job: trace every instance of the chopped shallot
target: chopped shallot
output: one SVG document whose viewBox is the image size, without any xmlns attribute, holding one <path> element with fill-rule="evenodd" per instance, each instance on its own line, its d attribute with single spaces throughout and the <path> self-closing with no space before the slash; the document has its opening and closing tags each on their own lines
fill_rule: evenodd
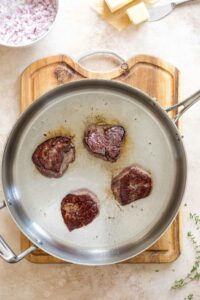
<svg viewBox="0 0 200 300">
<path fill-rule="evenodd" d="M 0 0 L 0 44 L 2 40 L 2 42 L 10 45 L 17 45 L 28 44 L 42 36 L 47 32 L 50 26 L 53 22 L 56 16 L 57 9 L 56 0 Z"/>
</svg>

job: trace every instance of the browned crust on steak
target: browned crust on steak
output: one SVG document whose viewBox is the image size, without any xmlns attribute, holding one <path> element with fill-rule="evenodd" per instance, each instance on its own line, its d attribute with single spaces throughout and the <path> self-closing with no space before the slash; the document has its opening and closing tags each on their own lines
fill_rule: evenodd
<svg viewBox="0 0 200 300">
<path fill-rule="evenodd" d="M 56 178 L 61 177 L 68 167 L 68 165 L 75 160 L 75 148 L 72 142 L 72 138 L 67 136 L 58 136 L 49 139 L 39 145 L 34 152 L 32 156 L 32 160 L 39 172 L 45 176 L 50 177 Z"/>
<path fill-rule="evenodd" d="M 79 189 L 81 190 L 74 191 L 65 196 L 61 203 L 61 212 L 64 222 L 69 230 L 70 231 L 80 228 L 89 224 L 96 218 L 99 213 L 99 206 L 97 196 L 92 192 L 86 189 Z"/>
<path fill-rule="evenodd" d="M 91 153 L 96 157 L 100 158 L 104 160 L 112 162 L 116 162 L 120 155 L 120 149 L 123 142 L 125 138 L 125 133 L 126 135 L 125 129 L 121 126 L 117 125 L 113 125 L 103 124 L 105 125 L 90 124 L 86 129 L 85 131 L 83 140 L 84 144 L 90 153 Z"/>
<path fill-rule="evenodd" d="M 152 187 L 152 181 L 151 174 L 145 170 L 140 167 L 134 165 L 129 167 L 128 167 L 123 170 L 116 176 L 112 179 L 111 188 L 115 198 L 121 205 L 126 205 L 134 201 L 147 197 L 151 193 Z"/>
</svg>

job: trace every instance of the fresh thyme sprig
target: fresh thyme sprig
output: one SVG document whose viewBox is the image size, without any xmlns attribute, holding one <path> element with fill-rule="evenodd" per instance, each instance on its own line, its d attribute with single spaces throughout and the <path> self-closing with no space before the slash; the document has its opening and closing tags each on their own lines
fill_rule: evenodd
<svg viewBox="0 0 200 300">
<path fill-rule="evenodd" d="M 189 294 L 188 296 L 183 299 L 185 300 L 192 300 L 193 298 L 193 294 Z"/>
<path fill-rule="evenodd" d="M 191 242 L 194 248 L 195 254 L 195 260 L 193 265 L 189 273 L 183 278 L 175 281 L 172 287 L 172 289 L 178 289 L 182 288 L 188 284 L 189 282 L 194 280 L 199 281 L 200 279 L 200 244 L 198 244 L 197 240 L 194 234 L 189 231 L 187 234 L 187 236 Z M 195 214 L 190 213 L 189 216 L 190 218 L 194 223 L 197 231 L 198 230 L 200 229 L 200 216 L 194 213 Z M 193 299 L 193 294 L 189 294 L 187 299 L 189 299 L 187 300 Z"/>
<path fill-rule="evenodd" d="M 200 216 L 198 216 L 195 212 L 194 214 L 190 213 L 189 215 L 190 219 L 194 221 L 195 225 L 199 225 L 200 226 Z M 197 228 L 198 230 L 199 228 L 200 227 Z"/>
</svg>

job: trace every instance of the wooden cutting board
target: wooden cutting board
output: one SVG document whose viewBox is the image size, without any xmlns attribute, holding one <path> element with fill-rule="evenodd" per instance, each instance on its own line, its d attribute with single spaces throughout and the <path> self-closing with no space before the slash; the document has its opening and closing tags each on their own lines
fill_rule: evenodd
<svg viewBox="0 0 200 300">
<path fill-rule="evenodd" d="M 21 77 L 21 111 L 23 111 L 34 101 L 40 96 L 51 89 L 65 83 L 76 80 L 81 80 L 85 78 L 100 78 L 116 80 L 123 82 L 138 88 L 144 91 L 153 97 L 158 98 L 163 108 L 172 105 L 178 102 L 179 82 L 179 72 L 176 68 L 164 61 L 158 58 L 145 55 L 141 55 L 130 58 L 127 62 L 128 66 L 128 70 L 124 69 L 123 64 L 111 72 L 99 73 L 85 69 L 85 68 L 68 56 L 63 55 L 59 55 L 42 59 L 31 64 L 23 73 Z M 129 263 L 164 263 L 174 261 L 181 253 L 180 215 L 180 214 L 180 212 L 173 223 L 160 239 L 149 249 L 136 257 L 125 262 Z M 30 261 L 37 263 L 65 263 L 62 261 L 53 257 L 38 249 L 26 258 Z M 21 234 L 21 249 L 24 250 L 29 247 L 31 243 L 25 236 Z"/>
</svg>

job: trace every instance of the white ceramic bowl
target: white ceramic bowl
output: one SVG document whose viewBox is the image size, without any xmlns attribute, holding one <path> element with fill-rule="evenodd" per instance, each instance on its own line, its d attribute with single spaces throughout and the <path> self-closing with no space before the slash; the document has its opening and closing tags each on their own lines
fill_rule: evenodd
<svg viewBox="0 0 200 300">
<path fill-rule="evenodd" d="M 56 6 L 57 6 L 55 19 L 54 20 L 49 27 L 47 32 L 46 32 L 42 35 L 39 36 L 36 40 L 28 42 L 29 43 L 24 43 L 16 45 L 7 43 L 1 40 L 0 41 L 0 46 L 2 46 L 12 48 L 20 48 L 29 47 L 35 44 L 47 36 L 47 35 L 52 29 L 55 24 L 55 23 L 57 19 L 59 7 L 59 0 L 56 0 Z"/>
</svg>

